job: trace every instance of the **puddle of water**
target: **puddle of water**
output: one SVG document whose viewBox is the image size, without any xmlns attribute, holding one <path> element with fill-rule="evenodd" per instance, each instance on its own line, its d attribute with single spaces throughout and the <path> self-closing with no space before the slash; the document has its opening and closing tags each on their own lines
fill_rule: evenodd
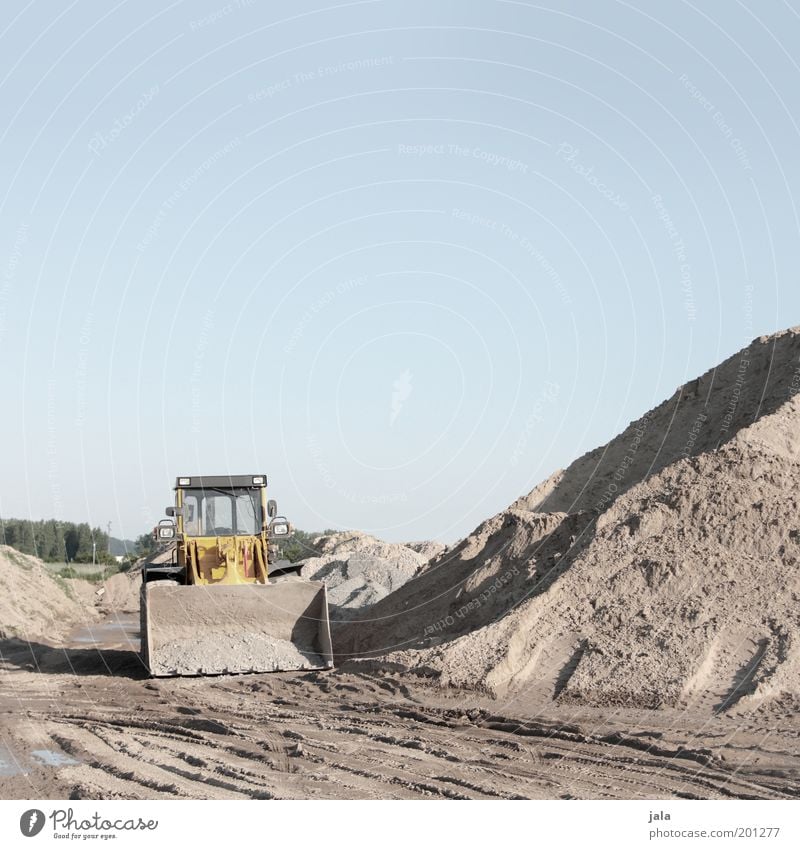
<svg viewBox="0 0 800 849">
<path fill-rule="evenodd" d="M 78 646 L 89 646 L 101 648 L 122 648 L 135 651 L 139 651 L 139 624 L 138 617 L 121 618 L 81 627 L 72 633 L 69 639 L 72 644 Z"/>
<path fill-rule="evenodd" d="M 18 759 L 14 756 L 13 752 L 4 745 L 0 743 L 0 777 L 11 777 L 17 775 L 23 775 L 28 773 L 21 767 Z"/>
<path fill-rule="evenodd" d="M 59 767 L 79 764 L 79 761 L 64 753 L 56 750 L 41 749 L 32 751 L 31 756 L 34 761 L 46 766 Z"/>
</svg>

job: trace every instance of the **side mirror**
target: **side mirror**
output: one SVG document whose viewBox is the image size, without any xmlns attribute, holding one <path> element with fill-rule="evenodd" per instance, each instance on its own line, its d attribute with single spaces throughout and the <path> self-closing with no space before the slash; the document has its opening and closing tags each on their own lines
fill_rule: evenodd
<svg viewBox="0 0 800 849">
<path fill-rule="evenodd" d="M 178 508 L 171 506 L 166 508 L 165 513 L 168 517 L 178 517 L 184 515 L 184 508 Z"/>
<path fill-rule="evenodd" d="M 165 515 L 169 517 L 174 517 L 176 514 L 176 508 L 173 506 L 168 506 L 165 511 Z"/>
<path fill-rule="evenodd" d="M 274 499 L 270 499 L 267 503 L 267 512 L 270 519 L 276 518 L 277 514 L 277 503 Z"/>
<path fill-rule="evenodd" d="M 285 537 L 290 535 L 292 529 L 288 520 L 284 517 L 278 517 L 273 519 L 269 526 L 269 535 L 272 537 Z"/>
</svg>

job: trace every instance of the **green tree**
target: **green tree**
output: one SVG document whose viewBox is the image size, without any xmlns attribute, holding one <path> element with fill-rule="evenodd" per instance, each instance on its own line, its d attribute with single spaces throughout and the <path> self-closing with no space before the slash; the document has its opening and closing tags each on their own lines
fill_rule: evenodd
<svg viewBox="0 0 800 849">
<path fill-rule="evenodd" d="M 298 529 L 294 529 L 290 537 L 284 540 L 279 543 L 279 555 L 281 559 L 286 559 L 293 563 L 309 557 L 315 556 L 316 553 L 310 542 L 316 537 L 329 534 L 336 533 L 335 530 L 328 529 L 324 531 L 312 532 L 308 532 Z"/>
<path fill-rule="evenodd" d="M 69 522 L 61 522 L 53 519 L 36 521 L 9 518 L 0 520 L 0 543 L 10 546 L 23 553 L 37 556 L 43 560 L 51 562 L 92 562 L 93 552 L 93 544 L 96 545 L 96 562 L 101 563 L 110 563 L 114 561 L 109 552 L 109 539 L 107 534 L 98 528 L 92 529 L 87 523 L 77 524 Z"/>
<path fill-rule="evenodd" d="M 71 524 L 65 528 L 64 539 L 66 558 L 67 562 L 72 562 L 75 558 L 78 551 L 79 545 L 78 528 Z"/>
<path fill-rule="evenodd" d="M 135 549 L 138 556 L 145 556 L 153 552 L 156 548 L 156 544 L 152 532 L 150 533 L 142 534 L 135 540 Z"/>
</svg>

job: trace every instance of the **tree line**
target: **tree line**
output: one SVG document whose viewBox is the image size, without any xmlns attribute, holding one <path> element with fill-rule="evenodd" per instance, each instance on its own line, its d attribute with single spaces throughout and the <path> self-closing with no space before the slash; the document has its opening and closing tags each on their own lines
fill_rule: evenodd
<svg viewBox="0 0 800 849">
<path fill-rule="evenodd" d="M 109 536 L 99 528 L 92 528 L 86 523 L 76 523 L 54 520 L 40 520 L 0 519 L 0 542 L 26 554 L 33 555 L 47 562 L 88 563 L 93 562 L 93 543 L 96 547 L 94 560 L 99 563 L 112 563 L 115 559 L 108 553 Z"/>
<path fill-rule="evenodd" d="M 86 523 L 76 523 L 54 520 L 0 519 L 0 544 L 5 544 L 23 553 L 35 556 L 46 562 L 73 563 L 91 563 L 93 559 L 92 544 L 96 545 L 95 562 L 109 564 L 116 561 L 109 551 L 109 535 L 99 528 L 92 528 Z M 315 555 L 311 542 L 315 537 L 337 532 L 330 529 L 318 532 L 308 532 L 295 528 L 290 538 L 279 543 L 280 557 L 294 562 Z M 150 531 L 136 538 L 134 556 L 147 556 L 158 548 Z"/>
</svg>

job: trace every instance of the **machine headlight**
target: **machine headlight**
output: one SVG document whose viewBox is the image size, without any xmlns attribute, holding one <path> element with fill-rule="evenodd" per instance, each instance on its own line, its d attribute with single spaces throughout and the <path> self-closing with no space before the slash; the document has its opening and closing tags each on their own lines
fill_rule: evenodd
<svg viewBox="0 0 800 849">
<path fill-rule="evenodd" d="M 283 536 L 289 534 L 289 527 L 288 523 L 277 523 L 272 525 L 271 530 L 272 535 L 277 536 Z"/>
<path fill-rule="evenodd" d="M 187 486 L 185 487 L 191 486 L 191 478 L 189 477 L 182 477 L 177 480 L 179 481 L 178 482 L 179 486 Z"/>
<path fill-rule="evenodd" d="M 252 484 L 257 486 L 261 486 L 265 485 L 265 480 L 264 476 L 254 476 L 252 479 Z"/>
</svg>

